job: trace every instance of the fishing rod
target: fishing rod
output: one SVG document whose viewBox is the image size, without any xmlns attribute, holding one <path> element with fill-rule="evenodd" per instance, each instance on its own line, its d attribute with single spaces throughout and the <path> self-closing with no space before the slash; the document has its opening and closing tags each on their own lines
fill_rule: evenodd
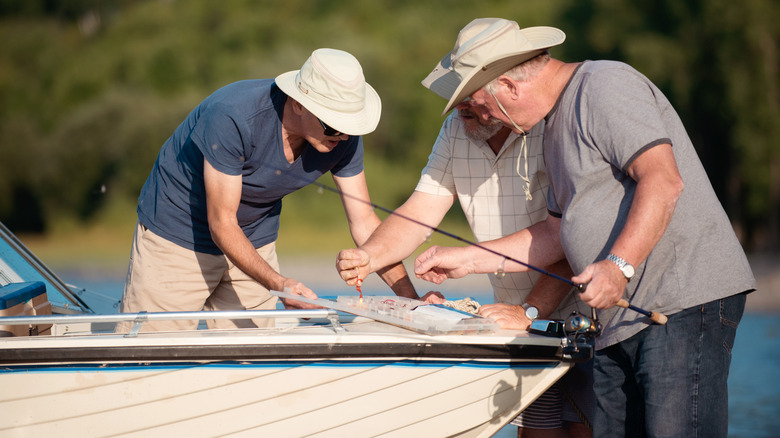
<svg viewBox="0 0 780 438">
<path fill-rule="evenodd" d="M 386 213 L 397 216 L 401 218 L 461 242 L 474 246 L 510 261 L 524 266 L 535 271 L 563 282 L 574 287 L 581 293 L 585 292 L 587 285 L 582 283 L 575 283 L 569 279 L 530 264 L 521 261 L 486 247 L 475 242 L 433 226 L 371 202 L 346 193 L 336 188 L 331 187 L 315 180 L 312 184 L 323 190 L 326 190 L 351 199 L 361 202 Z M 656 323 L 662 325 L 666 323 L 667 317 L 661 313 L 648 311 L 632 305 L 626 300 L 621 298 L 616 305 L 619 307 L 626 308 L 646 316 Z"/>
</svg>

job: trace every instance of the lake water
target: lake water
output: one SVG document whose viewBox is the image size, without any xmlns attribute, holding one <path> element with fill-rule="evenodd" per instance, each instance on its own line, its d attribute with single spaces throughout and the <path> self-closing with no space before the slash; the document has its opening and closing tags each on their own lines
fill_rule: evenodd
<svg viewBox="0 0 780 438">
<path fill-rule="evenodd" d="M 780 437 L 780 365 L 780 315 L 746 312 L 738 330 L 729 379 L 729 437 L 738 438 Z M 121 297 L 122 285 L 121 280 L 111 279 L 106 280 L 81 278 L 75 274 L 61 273 L 61 277 L 68 283 L 80 286 L 100 296 L 90 300 L 98 312 L 112 313 L 118 310 L 115 305 Z M 516 427 L 507 426 L 494 436 L 500 438 L 516 438 Z M 307 284 L 322 296 L 344 294 L 344 291 L 333 292 L 316 288 Z M 482 304 L 492 302 L 492 295 L 471 295 Z"/>
</svg>

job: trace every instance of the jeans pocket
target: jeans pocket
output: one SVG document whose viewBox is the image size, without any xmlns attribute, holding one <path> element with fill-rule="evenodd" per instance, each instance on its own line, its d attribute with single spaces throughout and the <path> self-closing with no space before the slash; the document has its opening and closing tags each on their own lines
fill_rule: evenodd
<svg viewBox="0 0 780 438">
<path fill-rule="evenodd" d="M 746 293 L 741 293 L 720 300 L 720 318 L 721 324 L 730 326 L 736 329 L 743 315 L 746 301 Z"/>
<path fill-rule="evenodd" d="M 746 301 L 746 293 L 741 293 L 719 300 L 720 308 L 719 315 L 723 342 L 723 346 L 730 355 L 733 348 L 736 335 L 736 331 L 743 315 Z"/>
</svg>

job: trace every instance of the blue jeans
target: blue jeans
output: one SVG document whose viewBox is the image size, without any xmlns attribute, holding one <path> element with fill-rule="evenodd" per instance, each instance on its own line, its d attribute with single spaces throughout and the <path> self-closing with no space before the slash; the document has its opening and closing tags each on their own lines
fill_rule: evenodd
<svg viewBox="0 0 780 438">
<path fill-rule="evenodd" d="M 744 311 L 746 294 L 739 294 L 681 311 L 670 316 L 666 325 L 652 325 L 627 340 L 598 351 L 594 363 L 594 386 L 596 397 L 596 407 L 594 415 L 594 437 L 726 437 L 728 430 L 728 393 L 727 382 L 736 329 Z"/>
</svg>

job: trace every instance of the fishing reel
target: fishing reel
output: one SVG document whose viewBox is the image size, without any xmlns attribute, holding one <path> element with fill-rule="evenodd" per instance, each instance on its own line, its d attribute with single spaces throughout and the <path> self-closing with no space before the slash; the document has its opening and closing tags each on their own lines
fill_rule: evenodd
<svg viewBox="0 0 780 438">
<path fill-rule="evenodd" d="M 595 314 L 595 309 L 593 309 L 593 316 L 590 318 L 578 312 L 574 311 L 564 322 L 564 331 L 566 335 L 567 344 L 563 349 L 564 355 L 569 355 L 573 358 L 578 358 L 587 355 L 588 358 L 592 357 L 593 351 L 593 340 L 601 334 L 602 327 Z"/>
<path fill-rule="evenodd" d="M 578 312 L 574 311 L 564 322 L 564 330 L 567 335 L 579 336 L 591 338 L 594 338 L 600 335 L 602 330 L 602 326 L 594 315 L 590 318 Z"/>
<path fill-rule="evenodd" d="M 602 327 L 595 315 L 595 308 L 592 317 L 588 317 L 581 313 L 574 311 L 564 321 L 556 320 L 534 320 L 529 328 L 529 332 L 548 336 L 552 336 L 566 339 L 562 348 L 562 353 L 565 358 L 575 361 L 586 361 L 592 358 L 594 349 L 593 340 L 601 334 Z"/>
</svg>

